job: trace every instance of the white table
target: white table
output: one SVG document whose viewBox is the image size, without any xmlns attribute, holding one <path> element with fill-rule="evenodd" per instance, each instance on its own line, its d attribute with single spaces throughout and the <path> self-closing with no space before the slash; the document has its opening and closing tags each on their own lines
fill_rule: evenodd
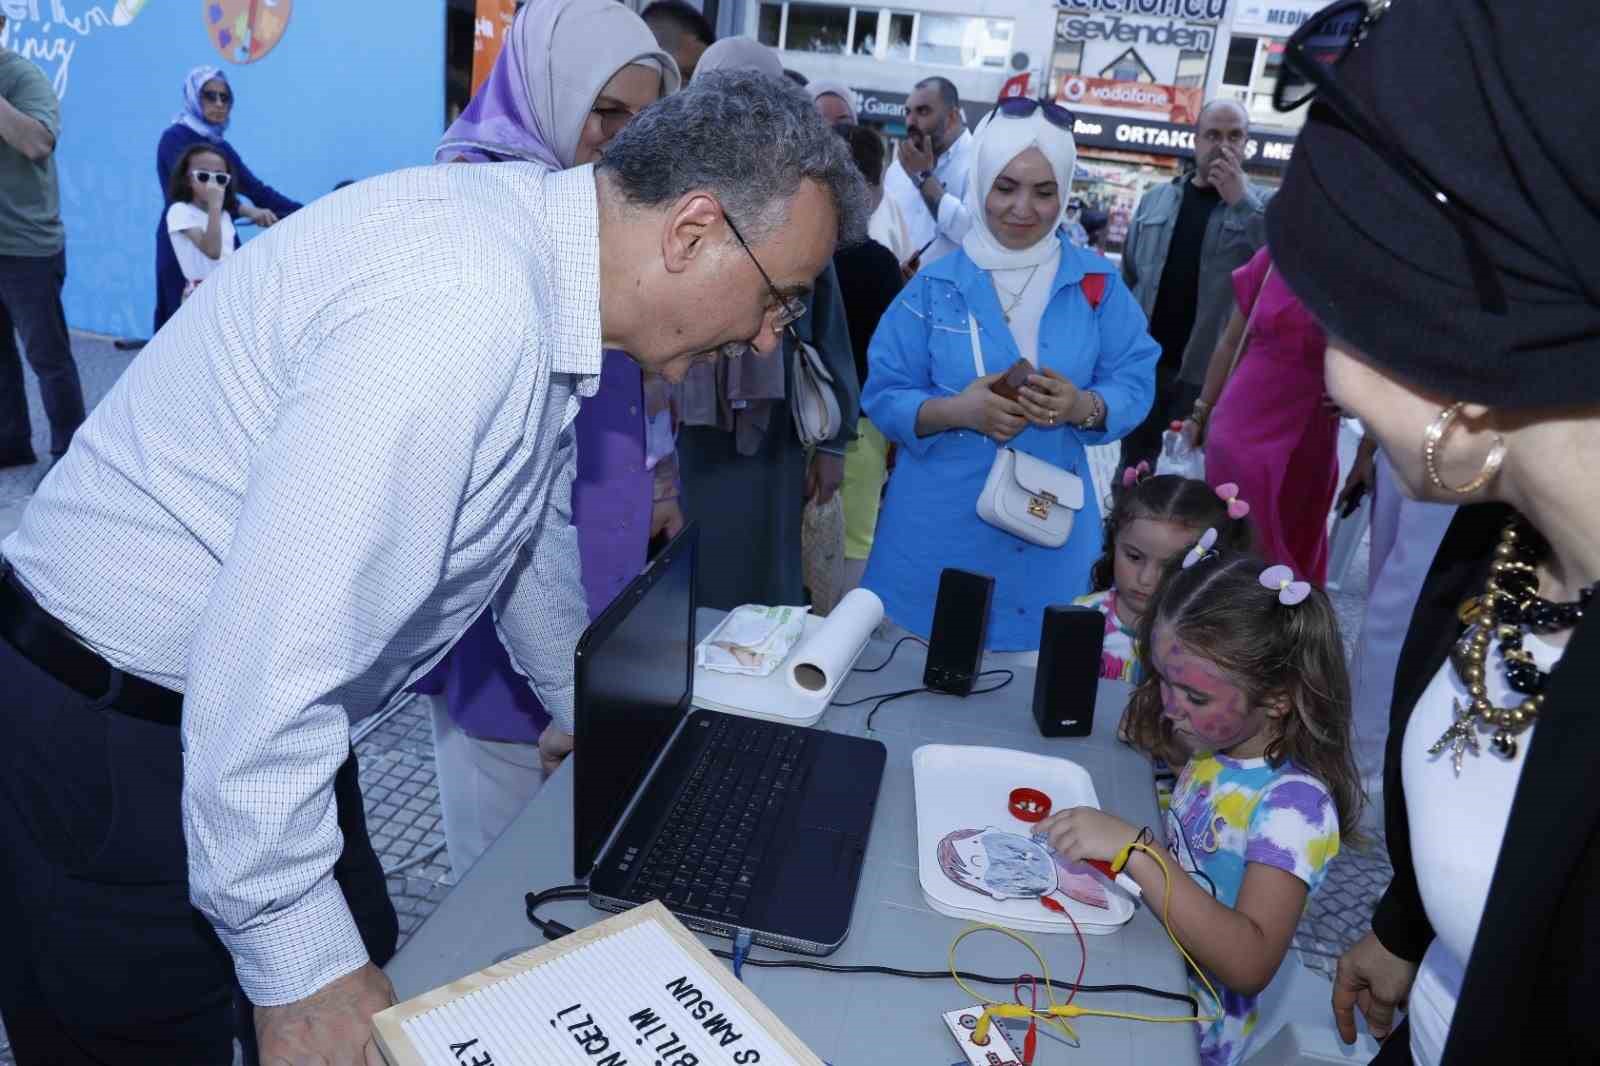
<svg viewBox="0 0 1600 1066">
<path fill-rule="evenodd" d="M 1114 739 L 1129 686 L 1111 681 L 1100 685 L 1093 736 L 1079 739 L 1041 738 L 1031 718 L 1032 672 L 1017 669 L 1015 680 L 1000 692 L 963 699 L 923 694 L 884 705 L 868 734 L 864 721 L 873 704 L 829 709 L 817 727 L 883 741 L 889 757 L 849 937 L 838 952 L 822 961 L 843 964 L 871 963 L 918 970 L 945 970 L 948 943 L 967 923 L 935 913 L 926 905 L 918 881 L 911 753 L 924 743 L 991 745 L 1068 758 L 1090 772 L 1103 807 L 1137 825 L 1158 825 L 1158 810 L 1148 761 Z M 469 872 L 386 969 L 404 1000 L 543 940 L 524 917 L 524 893 L 573 881 L 571 766 L 565 766 Z M 960 1056 L 939 1015 L 972 1002 L 952 982 L 746 968 L 745 980 L 806 1044 L 834 1066 L 944 1066 Z M 1073 1052 L 1041 1033 L 1039 1066 L 1071 1062 L 1184 1065 L 1198 1062 L 1195 1027 L 1088 1018 L 1075 1022 L 1084 1050 Z M 1090 937 L 1086 985 L 1132 984 L 1186 993 L 1185 969 L 1155 914 L 1143 908 L 1116 934 Z M 919 686 L 924 662 L 922 648 L 908 642 L 881 673 L 853 675 L 836 698 L 842 701 Z M 1037 967 L 1023 948 L 997 935 L 979 935 L 962 944 L 962 968 L 995 975 L 1019 974 Z M 1121 993 L 1080 995 L 1079 1003 L 1107 1009 L 1168 1016 L 1185 1013 L 1179 1003 Z M 1055 978 L 1070 981 L 1077 973 L 1080 952 L 1073 936 L 1036 935 L 1029 938 L 1044 952 Z M 576 929 L 606 917 L 583 903 L 562 903 L 540 911 Z M 889 648 L 875 643 L 861 657 L 865 667 L 881 663 Z M 721 615 L 704 610 L 698 620 L 703 635 Z M 980 990 L 1006 1001 L 1011 989 L 992 987 Z M 725 948 L 728 942 L 707 937 L 708 945 Z M 758 958 L 778 955 L 758 948 Z"/>
</svg>

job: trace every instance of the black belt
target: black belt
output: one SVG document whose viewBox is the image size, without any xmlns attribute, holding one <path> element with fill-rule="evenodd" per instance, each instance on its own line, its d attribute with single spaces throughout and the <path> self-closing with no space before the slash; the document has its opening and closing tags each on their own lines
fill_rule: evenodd
<svg viewBox="0 0 1600 1066">
<path fill-rule="evenodd" d="M 117 669 L 70 634 L 70 630 L 37 604 L 15 577 L 9 565 L 0 560 L 0 635 L 35 666 L 70 688 L 95 701 L 113 695 L 108 707 L 131 717 L 173 727 L 180 725 L 183 699 L 182 694 Z"/>
</svg>

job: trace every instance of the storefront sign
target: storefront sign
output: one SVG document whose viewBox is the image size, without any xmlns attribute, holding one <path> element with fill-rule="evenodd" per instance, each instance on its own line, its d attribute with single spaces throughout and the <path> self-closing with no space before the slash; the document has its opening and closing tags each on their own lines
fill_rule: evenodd
<svg viewBox="0 0 1600 1066">
<path fill-rule="evenodd" d="M 1190 26 L 1176 20 L 1156 21 L 1110 16 L 1081 15 L 1069 12 L 1060 17 L 1057 35 L 1069 41 L 1100 42 L 1121 45 L 1140 45 L 1183 50 L 1210 51 L 1215 43 L 1216 31 L 1214 27 Z"/>
<path fill-rule="evenodd" d="M 1136 110 L 1158 115 L 1164 120 L 1180 124 L 1192 124 L 1197 121 L 1203 102 L 1203 91 L 1198 88 L 1187 88 L 1138 82 L 1127 82 L 1071 75 L 1062 81 L 1058 97 L 1060 101 L 1073 108 L 1086 106 L 1120 110 Z"/>
<path fill-rule="evenodd" d="M 1075 122 L 1074 137 L 1079 147 L 1111 148 L 1184 158 L 1194 157 L 1194 130 L 1191 126 L 1162 122 L 1132 120 L 1100 115 L 1078 115 Z M 1245 153 L 1247 163 L 1275 169 L 1286 167 L 1292 155 L 1294 141 L 1292 137 L 1270 134 L 1255 134 L 1248 140 Z"/>
<path fill-rule="evenodd" d="M 858 119 L 866 123 L 890 125 L 904 124 L 907 94 L 875 90 L 852 86 L 857 95 L 859 103 Z M 967 127 L 972 129 L 992 108 L 992 104 L 962 100 L 961 106 Z"/>
<path fill-rule="evenodd" d="M 1226 17 L 1228 0 L 1061 0 L 1061 7 L 1076 10 L 1084 10 L 1111 14 L 1141 16 L 1218 23 Z"/>
<path fill-rule="evenodd" d="M 1301 24 L 1327 5 L 1323 0 L 1239 0 L 1232 29 L 1234 33 L 1281 38 L 1288 38 Z"/>
</svg>

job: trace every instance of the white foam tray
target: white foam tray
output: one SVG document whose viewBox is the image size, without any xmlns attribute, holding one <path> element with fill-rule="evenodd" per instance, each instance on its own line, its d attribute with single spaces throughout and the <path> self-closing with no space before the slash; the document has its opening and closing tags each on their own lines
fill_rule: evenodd
<svg viewBox="0 0 1600 1066">
<path fill-rule="evenodd" d="M 1100 807 L 1090 774 L 1072 761 L 1002 748 L 932 744 L 919 747 L 912 756 L 918 828 L 919 879 L 929 907 L 951 917 L 998 924 L 1022 931 L 1071 934 L 1073 926 L 1068 917 L 1050 912 L 1035 900 L 995 900 L 952 883 L 937 863 L 937 845 L 947 834 L 960 829 L 994 826 L 1029 836 L 1035 827 L 1016 819 L 1009 811 L 1009 795 L 1015 787 L 1033 787 L 1049 795 L 1054 812 L 1077 806 Z M 1119 886 L 1104 881 L 1109 907 L 1103 910 L 1066 898 L 1066 906 L 1085 935 L 1117 932 L 1135 913 L 1133 898 Z"/>
</svg>

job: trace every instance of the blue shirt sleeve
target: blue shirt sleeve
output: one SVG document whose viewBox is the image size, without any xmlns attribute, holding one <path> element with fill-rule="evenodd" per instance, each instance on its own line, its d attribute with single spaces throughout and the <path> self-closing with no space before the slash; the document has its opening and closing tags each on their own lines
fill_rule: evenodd
<svg viewBox="0 0 1600 1066">
<path fill-rule="evenodd" d="M 1161 349 L 1149 334 L 1146 316 L 1122 279 L 1113 273 L 1108 275 L 1105 295 L 1096 313 L 1099 320 L 1100 352 L 1089 388 L 1100 395 L 1106 406 L 1105 427 L 1099 431 L 1079 432 L 1084 445 L 1099 445 L 1119 440 L 1142 423 L 1150 411 L 1154 398 L 1154 377 Z"/>
<path fill-rule="evenodd" d="M 282 218 L 297 210 L 304 205 L 285 196 L 254 175 L 231 145 L 226 145 L 237 176 L 238 192 L 249 199 L 257 208 L 267 208 Z"/>
<path fill-rule="evenodd" d="M 917 455 L 925 454 L 934 437 L 919 437 L 916 432 L 917 413 L 924 402 L 945 394 L 932 384 L 927 301 L 929 281 L 920 274 L 908 284 L 881 319 L 868 349 L 869 373 L 861 404 L 869 419 L 889 440 Z"/>
</svg>

